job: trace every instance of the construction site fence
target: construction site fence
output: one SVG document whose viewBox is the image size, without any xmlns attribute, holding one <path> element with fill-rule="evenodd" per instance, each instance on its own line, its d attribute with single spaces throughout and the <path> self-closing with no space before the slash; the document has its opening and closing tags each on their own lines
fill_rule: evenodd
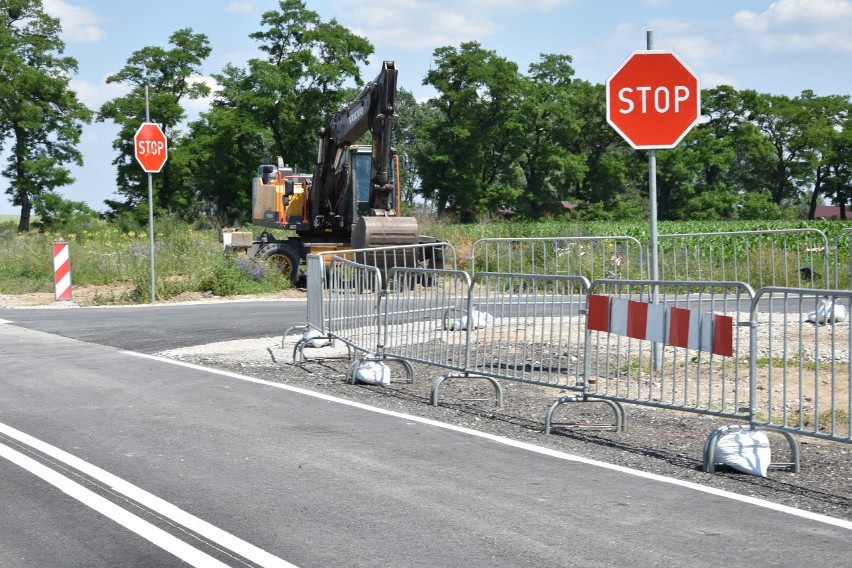
<svg viewBox="0 0 852 568">
<path fill-rule="evenodd" d="M 388 281 L 387 275 L 391 267 L 429 269 L 450 267 L 454 270 L 457 266 L 457 257 L 455 249 L 451 244 L 442 242 L 400 246 L 339 250 L 307 255 L 306 262 L 307 297 L 307 326 L 325 335 L 332 335 L 331 325 L 346 325 L 339 318 L 332 324 L 332 310 L 341 308 L 336 305 L 364 294 L 357 291 L 366 287 L 376 285 L 383 289 Z"/>
<path fill-rule="evenodd" d="M 848 289 L 852 280 L 852 228 L 841 229 L 830 242 L 825 233 L 816 228 L 665 234 L 658 235 L 658 280 L 711 281 L 736 281 L 748 283 L 754 289 L 771 286 L 823 289 Z M 650 243 L 642 244 L 637 238 L 626 236 L 585 236 L 547 238 L 483 238 L 473 243 L 466 268 L 471 272 L 494 272 L 536 274 L 582 275 L 588 279 L 642 279 L 651 277 Z"/>
<path fill-rule="evenodd" d="M 849 279 L 837 276 L 849 272 L 849 255 L 835 247 L 833 256 L 826 234 L 814 228 L 797 229 L 673 234 L 661 234 L 658 238 L 658 278 L 663 280 L 714 281 L 735 281 L 746 282 L 755 289 L 770 286 L 821 288 L 836 287 L 842 279 L 848 287 Z"/>
<path fill-rule="evenodd" d="M 756 290 L 746 282 L 727 280 L 702 281 L 601 278 L 591 281 L 582 275 L 499 272 L 466 272 L 454 268 L 428 268 L 402 259 L 422 259 L 424 251 L 396 247 L 392 250 L 371 250 L 369 258 L 359 252 L 312 255 L 309 265 L 308 306 L 310 326 L 349 346 L 354 361 L 385 359 L 424 364 L 446 370 L 431 386 L 430 403 L 438 404 L 441 385 L 451 379 L 488 380 L 494 387 L 495 404 L 502 403 L 501 379 L 564 390 L 546 412 L 545 430 L 549 432 L 563 404 L 579 402 L 602 402 L 612 410 L 614 429 L 624 429 L 626 403 L 713 416 L 733 423 L 714 430 L 705 443 L 704 469 L 714 471 L 715 445 L 722 436 L 736 429 L 763 430 L 779 433 L 790 443 L 789 462 L 776 464 L 799 470 L 798 435 L 849 443 L 852 408 L 849 321 L 852 295 L 850 291 L 801 287 L 766 286 Z M 395 255 L 395 264 L 374 262 L 389 255 Z M 441 252 L 454 266 L 454 251 L 447 249 Z M 527 240 L 517 250 L 531 245 Z"/>
</svg>

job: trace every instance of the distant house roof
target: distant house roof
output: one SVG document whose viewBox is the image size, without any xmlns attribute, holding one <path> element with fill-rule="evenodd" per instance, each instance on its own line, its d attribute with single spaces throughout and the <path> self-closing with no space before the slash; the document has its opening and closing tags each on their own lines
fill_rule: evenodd
<svg viewBox="0 0 852 568">
<path fill-rule="evenodd" d="M 835 205 L 817 205 L 815 211 L 814 216 L 815 218 L 832 219 L 840 219 L 840 207 Z"/>
<path fill-rule="evenodd" d="M 562 205 L 564 209 L 570 211 L 578 207 L 578 205 L 572 202 L 565 200 L 566 201 L 561 201 L 561 205 Z"/>
</svg>

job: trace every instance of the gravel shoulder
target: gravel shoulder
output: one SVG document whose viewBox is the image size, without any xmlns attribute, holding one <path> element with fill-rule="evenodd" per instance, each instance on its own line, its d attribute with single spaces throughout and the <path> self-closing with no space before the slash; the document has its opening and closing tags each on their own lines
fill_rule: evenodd
<svg viewBox="0 0 852 568">
<path fill-rule="evenodd" d="M 582 457 L 662 475 L 761 499 L 852 522 L 852 445 L 800 436 L 801 472 L 796 474 L 786 469 L 771 469 L 765 479 L 720 467 L 716 475 L 701 472 L 703 443 L 713 430 L 730 422 L 717 418 L 634 405 L 627 405 L 627 432 L 617 433 L 594 425 L 611 423 L 611 416 L 603 404 L 570 404 L 561 406 L 555 417 L 556 426 L 550 435 L 544 435 L 544 419 L 550 404 L 566 392 L 509 381 L 500 381 L 503 389 L 503 407 L 494 405 L 494 390 L 486 381 L 465 379 L 447 381 L 441 388 L 439 407 L 429 405 L 429 393 L 433 381 L 446 373 L 444 369 L 415 365 L 415 382 L 407 382 L 402 366 L 391 362 L 392 380 L 387 387 L 347 383 L 345 376 L 349 363 L 345 348 L 339 345 L 317 349 L 305 349 L 307 361 L 293 364 L 293 347 L 300 335 L 236 341 L 186 348 L 160 353 L 166 357 L 238 373 L 267 381 L 283 383 L 374 406 L 440 421 L 557 450 Z M 769 433 L 774 462 L 789 461 L 789 449 L 782 436 Z"/>
</svg>

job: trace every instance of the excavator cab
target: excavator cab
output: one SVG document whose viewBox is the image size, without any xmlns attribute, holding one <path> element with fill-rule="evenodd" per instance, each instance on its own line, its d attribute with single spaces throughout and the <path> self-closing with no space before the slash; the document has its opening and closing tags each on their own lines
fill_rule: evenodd
<svg viewBox="0 0 852 568">
<path fill-rule="evenodd" d="M 371 181 L 371 146 L 354 146 L 350 148 L 350 165 L 352 173 L 351 184 L 353 194 L 357 196 L 355 200 L 357 216 L 370 215 Z M 389 205 L 396 215 L 400 214 L 397 204 L 397 196 L 395 160 L 392 160 L 390 175 L 394 182 L 394 190 L 389 197 Z"/>
<path fill-rule="evenodd" d="M 365 152 L 359 153 L 356 148 L 352 155 L 353 166 L 352 169 L 354 175 L 352 179 L 353 193 L 357 195 L 356 202 L 358 215 L 364 215 L 368 214 L 368 207 L 370 196 L 371 158 L 370 154 Z"/>
</svg>

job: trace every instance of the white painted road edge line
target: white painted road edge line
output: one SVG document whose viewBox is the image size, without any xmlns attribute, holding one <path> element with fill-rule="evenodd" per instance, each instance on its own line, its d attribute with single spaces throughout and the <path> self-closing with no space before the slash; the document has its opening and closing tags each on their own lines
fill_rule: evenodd
<svg viewBox="0 0 852 568">
<path fill-rule="evenodd" d="M 775 503 L 764 500 L 665 476 L 586 458 L 483 432 L 430 419 L 372 406 L 281 383 L 276 383 L 221 370 L 176 360 L 130 351 L 122 351 L 121 353 L 194 369 L 200 371 L 281 389 L 365 410 L 446 429 L 486 439 L 509 446 L 564 460 L 595 466 L 655 481 L 678 486 L 792 515 L 845 529 L 852 530 L 852 522 Z"/>
<path fill-rule="evenodd" d="M 151 542 L 171 554 L 193 566 L 201 568 L 212 567 L 220 567 L 227 568 L 227 565 L 157 527 L 145 520 L 100 496 L 76 482 L 4 444 L 0 443 L 0 456 L 26 470 L 62 491 L 66 494 Z"/>
<path fill-rule="evenodd" d="M 150 493 L 106 471 L 64 451 L 5 424 L 0 422 L 0 433 L 31 447 L 103 483 L 119 493 L 189 529 L 217 544 L 263 567 L 276 568 L 298 568 L 293 565 L 205 521 Z M 103 499 L 92 492 L 92 496 Z M 151 540 L 156 544 L 160 545 L 159 541 Z M 86 500 L 80 499 L 84 503 L 88 504 Z M 202 563 L 197 566 L 208 566 Z M 164 532 L 162 534 L 174 538 Z M 42 466 L 48 471 L 54 471 Z"/>
</svg>

